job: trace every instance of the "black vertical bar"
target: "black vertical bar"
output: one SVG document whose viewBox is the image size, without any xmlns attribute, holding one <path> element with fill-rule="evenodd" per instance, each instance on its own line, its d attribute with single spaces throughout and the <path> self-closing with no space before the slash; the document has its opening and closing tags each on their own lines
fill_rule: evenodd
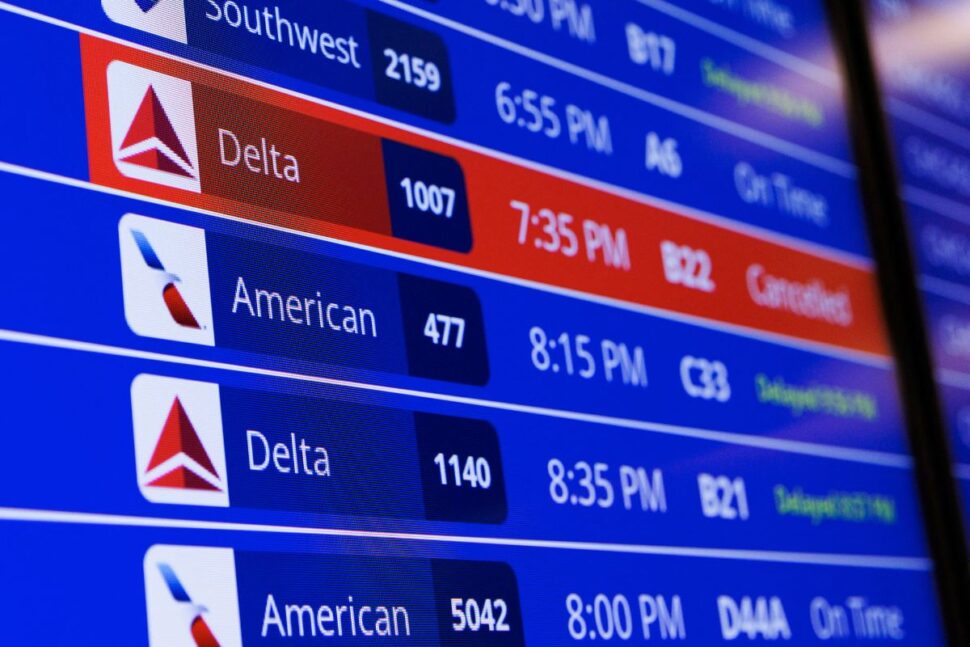
<svg viewBox="0 0 970 647">
<path fill-rule="evenodd" d="M 942 618 L 951 645 L 970 645 L 970 566 L 957 492 L 952 477 L 952 462 L 940 400 L 936 386 L 927 330 L 923 317 L 922 301 L 916 282 L 916 267 L 908 235 L 907 219 L 900 192 L 894 152 L 867 35 L 866 10 L 862 0 L 825 0 L 840 55 L 850 120 L 873 253 L 878 267 L 878 279 L 892 346 L 899 371 L 899 381 L 931 556 L 934 561 Z"/>
</svg>

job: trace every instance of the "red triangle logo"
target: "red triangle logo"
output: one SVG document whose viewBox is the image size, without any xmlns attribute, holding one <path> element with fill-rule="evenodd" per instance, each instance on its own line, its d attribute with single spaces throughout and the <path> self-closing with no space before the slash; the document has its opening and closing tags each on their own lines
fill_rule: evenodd
<svg viewBox="0 0 970 647">
<path fill-rule="evenodd" d="M 157 148 L 153 148 L 145 151 L 120 158 L 121 161 L 136 165 L 180 175 L 194 179 L 194 177 L 171 159 L 167 154 Z"/>
<path fill-rule="evenodd" d="M 148 472 L 172 458 L 182 454 L 192 459 L 218 480 L 219 476 L 180 400 L 177 396 L 172 405 L 157 444 L 147 467 Z M 187 489 L 220 490 L 192 471 L 188 467 L 180 465 L 153 480 L 149 485 Z"/>
<path fill-rule="evenodd" d="M 205 490 L 212 491 L 222 491 L 218 488 L 183 466 L 178 466 L 169 472 L 158 477 L 147 484 L 150 486 L 183 489 Z"/>
<path fill-rule="evenodd" d="M 164 144 L 188 167 L 192 167 L 188 154 L 179 139 L 172 124 L 153 87 L 149 86 L 121 145 L 122 150 L 149 140 L 154 137 Z M 126 162 L 189 177 L 194 176 L 187 171 L 166 151 L 156 147 L 120 159 Z"/>
</svg>

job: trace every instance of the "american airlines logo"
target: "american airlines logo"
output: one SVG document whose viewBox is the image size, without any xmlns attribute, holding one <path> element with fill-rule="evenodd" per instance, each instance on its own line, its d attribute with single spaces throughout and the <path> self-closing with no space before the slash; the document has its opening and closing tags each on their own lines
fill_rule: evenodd
<svg viewBox="0 0 970 647">
<path fill-rule="evenodd" d="M 149 642 L 150 647 L 240 647 L 242 642 L 235 569 L 235 559 L 232 549 L 157 545 L 148 550 L 144 559 L 144 572 L 148 618 Z"/>
<path fill-rule="evenodd" d="M 185 301 L 177 285 L 182 280 L 176 275 L 168 272 L 155 251 L 148 237 L 140 230 L 134 227 L 129 230 L 147 266 L 162 273 L 165 278 L 165 284 L 161 291 L 163 300 L 173 320 L 180 325 L 192 329 L 201 329 L 200 324 Z"/>
<path fill-rule="evenodd" d="M 113 160 L 118 171 L 128 177 L 195 192 L 201 192 L 198 165 L 198 156 L 191 82 L 114 60 L 107 69 L 109 111 Z"/>
<path fill-rule="evenodd" d="M 133 382 L 131 392 L 137 477 L 140 491 L 148 501 L 162 503 L 227 507 L 229 503 L 228 485 L 218 385 L 151 375 L 140 375 Z"/>
<path fill-rule="evenodd" d="M 119 221 L 119 235 L 125 315 L 130 328 L 137 335 L 213 346 L 215 342 L 205 238 L 205 231 L 196 228 L 128 213 Z"/>
</svg>

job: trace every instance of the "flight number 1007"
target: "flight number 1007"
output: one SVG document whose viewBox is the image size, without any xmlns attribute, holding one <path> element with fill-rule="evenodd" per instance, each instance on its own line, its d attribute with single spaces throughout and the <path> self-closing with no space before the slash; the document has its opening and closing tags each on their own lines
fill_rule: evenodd
<svg viewBox="0 0 970 647">
<path fill-rule="evenodd" d="M 572 258 L 582 254 L 590 264 L 603 264 L 608 268 L 630 271 L 631 263 L 627 234 L 624 228 L 613 228 L 609 225 L 589 219 L 577 220 L 573 215 L 546 208 L 535 209 L 528 203 L 513 199 L 509 204 L 519 215 L 518 244 L 523 245 L 532 245 L 539 250 Z"/>
</svg>

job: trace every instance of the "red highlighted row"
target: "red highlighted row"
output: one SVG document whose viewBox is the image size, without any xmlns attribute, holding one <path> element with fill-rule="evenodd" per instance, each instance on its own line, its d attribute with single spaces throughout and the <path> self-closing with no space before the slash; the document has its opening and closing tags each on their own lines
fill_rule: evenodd
<svg viewBox="0 0 970 647">
<path fill-rule="evenodd" d="M 575 183 L 163 57 L 81 35 L 91 181 L 95 183 L 252 220 L 588 293 L 672 312 L 884 356 L 889 354 L 874 272 Z"/>
</svg>

